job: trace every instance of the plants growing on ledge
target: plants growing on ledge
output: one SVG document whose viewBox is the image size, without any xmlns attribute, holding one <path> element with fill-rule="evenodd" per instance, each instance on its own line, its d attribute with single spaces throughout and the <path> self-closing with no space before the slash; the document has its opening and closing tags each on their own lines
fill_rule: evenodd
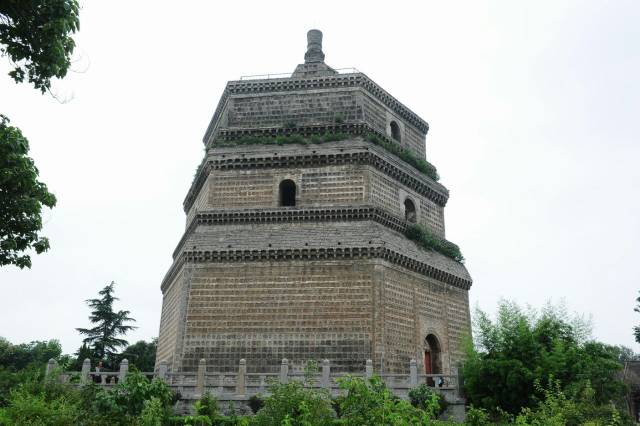
<svg viewBox="0 0 640 426">
<path fill-rule="evenodd" d="M 341 141 L 347 139 L 349 135 L 342 133 L 336 133 L 326 132 L 319 135 L 314 135 L 310 137 L 305 137 L 299 134 L 275 136 L 245 136 L 239 139 L 222 141 L 217 142 L 216 145 L 220 147 L 248 145 L 253 145 L 257 144 L 266 145 L 309 144 L 317 144 L 325 142 Z"/>
<path fill-rule="evenodd" d="M 350 135 L 343 133 L 326 132 L 321 134 L 307 137 L 298 134 L 275 136 L 245 136 L 239 139 L 229 140 L 223 140 L 216 142 L 216 146 L 220 147 L 224 147 L 248 145 L 276 145 L 299 144 L 305 145 L 310 144 L 319 144 L 325 142 L 341 141 L 347 139 Z M 365 140 L 381 147 L 390 153 L 396 156 L 430 178 L 435 181 L 439 181 L 439 176 L 435 167 L 424 159 L 419 158 L 410 151 L 403 149 L 399 146 L 373 133 L 369 133 L 365 136 Z"/>
<path fill-rule="evenodd" d="M 410 151 L 403 149 L 399 146 L 382 138 L 375 134 L 371 133 L 366 135 L 366 140 L 380 146 L 389 152 L 395 155 L 435 181 L 439 181 L 439 176 L 435 167 L 425 160 L 417 157 Z"/>
<path fill-rule="evenodd" d="M 424 227 L 417 224 L 412 224 L 407 227 L 405 231 L 405 236 L 409 239 L 415 242 L 424 248 L 436 251 L 460 263 L 464 263 L 464 258 L 461 253 L 459 248 L 456 244 L 440 238 L 436 236 Z"/>
</svg>

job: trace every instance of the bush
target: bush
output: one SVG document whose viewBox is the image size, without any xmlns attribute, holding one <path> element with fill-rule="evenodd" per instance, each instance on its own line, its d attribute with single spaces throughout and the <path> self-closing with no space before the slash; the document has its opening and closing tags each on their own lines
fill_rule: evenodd
<svg viewBox="0 0 640 426">
<path fill-rule="evenodd" d="M 535 409 L 541 401 L 549 396 L 547 391 L 534 383 L 547 383 L 557 381 L 563 394 L 562 398 L 576 402 L 590 394 L 591 403 L 582 405 L 581 411 L 594 407 L 608 407 L 610 400 L 621 404 L 625 387 L 616 374 L 622 368 L 617 359 L 617 350 L 601 343 L 586 340 L 588 325 L 582 319 L 569 317 L 562 307 L 548 306 L 539 313 L 532 311 L 523 311 L 517 304 L 503 301 L 498 306 L 497 318 L 493 321 L 479 309 L 475 315 L 474 334 L 476 341 L 476 348 L 469 341 L 466 346 L 466 359 L 463 369 L 465 392 L 468 401 L 475 406 L 493 412 L 498 406 L 514 416 L 520 414 L 523 408 Z"/>
<path fill-rule="evenodd" d="M 254 419 L 254 424 L 260 426 L 280 425 L 284 422 L 291 424 L 304 424 L 308 426 L 319 426 L 331 424 L 336 416 L 332 409 L 330 396 L 328 391 L 308 389 L 299 381 L 292 381 L 286 384 L 277 383 L 270 386 L 271 395 L 264 400 L 264 405 L 257 413 Z"/>
<path fill-rule="evenodd" d="M 339 400 L 341 417 L 341 424 L 348 425 L 409 425 L 427 423 L 432 419 L 429 414 L 414 407 L 409 403 L 394 396 L 379 377 L 375 376 L 367 380 L 348 376 L 338 379 L 340 387 L 347 394 Z"/>
<path fill-rule="evenodd" d="M 435 167 L 423 159 L 416 157 L 411 151 L 403 149 L 397 144 L 386 140 L 375 134 L 369 133 L 365 139 L 379 146 L 380 146 L 389 152 L 395 155 L 404 161 L 416 168 L 417 170 L 426 175 L 436 182 L 439 180 L 439 176 Z"/>
<path fill-rule="evenodd" d="M 36 394 L 32 394 L 25 388 L 21 386 L 17 389 L 12 390 L 9 399 L 9 405 L 4 409 L 1 417 L 3 426 L 39 425 L 46 426 L 62 426 L 78 424 L 81 415 L 81 411 L 77 399 L 72 395 L 62 393 L 54 397 L 48 397 L 47 393 L 43 391 Z"/>
<path fill-rule="evenodd" d="M 490 426 L 491 424 L 488 413 L 483 409 L 470 406 L 466 413 L 464 425 L 467 426 Z"/>
<path fill-rule="evenodd" d="M 444 398 L 425 384 L 422 384 L 416 388 L 410 390 L 408 394 L 411 404 L 415 407 L 428 412 L 435 418 L 439 417 L 447 408 L 448 404 Z"/>
<path fill-rule="evenodd" d="M 208 416 L 200 415 L 194 416 L 176 416 L 168 418 L 168 426 L 212 426 L 213 424 L 212 420 Z"/>
<path fill-rule="evenodd" d="M 166 417 L 166 411 L 161 400 L 156 397 L 153 397 L 149 400 L 145 400 L 144 402 L 142 411 L 140 415 L 140 422 L 142 426 L 162 426 L 163 422 Z"/>
<path fill-rule="evenodd" d="M 418 224 L 413 224 L 408 226 L 405 232 L 405 236 L 409 239 L 415 242 L 424 248 L 436 251 L 460 263 L 464 263 L 464 258 L 461 253 L 459 247 L 455 244 L 436 236 L 423 226 Z"/>
<path fill-rule="evenodd" d="M 125 381 L 119 383 L 112 389 L 107 391 L 91 386 L 82 392 L 91 412 L 99 418 L 106 419 L 117 419 L 121 424 L 125 424 L 141 414 L 146 402 L 156 397 L 165 412 L 172 404 L 174 395 L 164 381 L 157 379 L 150 381 L 143 375 L 137 372 L 128 373 Z"/>
<path fill-rule="evenodd" d="M 220 413 L 216 398 L 212 396 L 209 392 L 206 392 L 199 401 L 196 401 L 195 406 L 196 414 L 200 416 L 205 416 L 209 417 L 212 421 L 218 417 Z"/>
<path fill-rule="evenodd" d="M 248 403 L 249 406 L 254 414 L 258 412 L 264 405 L 264 400 L 258 395 L 254 395 L 249 398 Z"/>
</svg>

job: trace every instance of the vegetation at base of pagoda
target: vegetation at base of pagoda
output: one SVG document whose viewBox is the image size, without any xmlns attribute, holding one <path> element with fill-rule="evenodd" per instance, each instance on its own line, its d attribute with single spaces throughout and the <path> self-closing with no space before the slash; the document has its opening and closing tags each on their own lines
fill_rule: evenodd
<svg viewBox="0 0 640 426">
<path fill-rule="evenodd" d="M 128 343 L 126 340 L 120 337 L 137 327 L 127 324 L 135 321 L 127 310 L 114 311 L 113 305 L 118 299 L 113 295 L 115 283 L 112 282 L 99 291 L 100 298 L 86 300 L 86 302 L 92 309 L 89 319 L 95 326 L 91 328 L 77 328 L 76 330 L 81 334 L 87 336 L 83 339 L 83 343 L 92 351 L 94 360 L 102 363 L 105 368 L 115 368 L 117 352 L 118 348 L 126 347 Z"/>
<path fill-rule="evenodd" d="M 593 390 L 585 388 L 583 393 L 573 398 L 568 397 L 557 381 L 551 381 L 547 387 L 535 384 L 537 392 L 543 396 L 531 408 L 525 407 L 515 415 L 498 410 L 499 419 L 484 409 L 470 407 L 464 424 L 438 419 L 442 398 L 436 391 L 417 392 L 426 398 L 408 401 L 395 397 L 378 376 L 367 379 L 345 376 L 339 379 L 341 396 L 332 398 L 327 390 L 310 388 L 306 383 L 294 380 L 286 384 L 272 384 L 261 408 L 253 415 L 238 415 L 233 405 L 229 405 L 225 416 L 212 395 L 206 393 L 194 406 L 195 416 L 174 416 L 172 407 L 177 397 L 162 380 L 150 381 L 140 373 L 132 371 L 126 379 L 108 390 L 94 384 L 78 387 L 41 379 L 26 382 L 10 392 L 7 405 L 0 408 L 0 424 L 8 426 L 29 424 L 48 425 L 115 426 L 212 425 L 262 426 L 266 425 L 337 426 L 398 425 L 446 426 L 520 425 L 524 426 L 561 425 L 632 425 L 630 419 L 612 404 L 596 404 Z"/>
<path fill-rule="evenodd" d="M 216 142 L 215 146 L 220 147 L 250 145 L 276 145 L 299 144 L 305 145 L 314 144 L 319 144 L 328 142 L 341 141 L 349 138 L 349 134 L 341 133 L 326 132 L 318 135 L 305 136 L 298 134 L 275 136 L 245 136 L 239 139 L 229 140 L 221 140 Z M 418 157 L 409 150 L 403 149 L 399 145 L 373 133 L 369 133 L 364 138 L 365 140 L 383 148 L 403 161 L 409 164 L 423 174 L 435 181 L 439 181 L 439 176 L 435 167 L 425 160 Z M 199 166 L 196 175 L 198 174 L 202 166 Z M 284 128 L 290 128 L 286 124 Z"/>
<path fill-rule="evenodd" d="M 447 408 L 439 390 L 421 385 L 409 391 L 409 401 L 397 398 L 377 375 L 369 379 L 347 376 L 338 380 L 342 395 L 333 398 L 326 390 L 311 387 L 319 372 L 317 362 L 308 362 L 304 381 L 292 380 L 287 384 L 271 383 L 269 395 L 253 396 L 249 402 L 254 415 L 239 415 L 237 407 L 220 407 L 213 395 L 205 394 L 194 406 L 195 416 L 177 416 L 173 409 L 178 396 L 161 380 L 149 380 L 132 365 L 126 379 L 109 389 L 91 383 L 83 386 L 57 383 L 52 377 L 44 378 L 46 361 L 53 357 L 66 370 L 73 361 L 72 357 L 61 355 L 60 343 L 53 341 L 14 345 L 0 338 L 0 425 L 9 426 L 29 424 L 97 426 L 230 425 L 246 426 L 275 425 L 336 425 L 346 426 L 383 425 L 462 426 L 452 421 L 439 420 Z M 541 311 L 525 310 L 510 302 L 500 302 L 495 321 L 479 310 L 475 315 L 475 347 L 471 341 L 466 343 L 467 359 L 463 369 L 466 396 L 469 405 L 464 425 L 473 426 L 505 425 L 540 426 L 545 425 L 632 425 L 623 400 L 625 387 L 616 374 L 622 367 L 620 360 L 638 359 L 629 348 L 608 346 L 588 339 L 590 327 L 582 318 L 568 315 L 562 306 L 546 306 Z M 150 359 L 151 343 L 132 345 L 119 355 L 118 360 L 127 353 Z"/>
<path fill-rule="evenodd" d="M 407 227 L 404 233 L 407 238 L 415 242 L 422 247 L 426 249 L 438 252 L 460 263 L 464 263 L 464 258 L 461 253 L 459 248 L 456 244 L 440 238 L 434 234 L 425 227 L 419 224 L 412 224 Z"/>
<path fill-rule="evenodd" d="M 533 413 L 542 404 L 545 410 L 559 409 L 580 412 L 584 417 L 605 416 L 612 413 L 611 403 L 624 412 L 626 387 L 620 380 L 618 373 L 622 368 L 621 360 L 623 353 L 621 348 L 607 345 L 590 339 L 590 324 L 582 318 L 568 315 L 564 307 L 548 305 L 538 312 L 530 309 L 526 311 L 513 302 L 500 301 L 495 321 L 478 309 L 475 314 L 474 329 L 475 346 L 468 341 L 463 372 L 466 396 L 469 403 L 495 417 L 505 413 L 512 417 L 523 416 L 531 419 L 536 417 Z M 583 424 L 565 419 L 568 423 L 548 423 L 553 424 Z M 576 414 L 565 413 L 564 417 Z"/>
</svg>

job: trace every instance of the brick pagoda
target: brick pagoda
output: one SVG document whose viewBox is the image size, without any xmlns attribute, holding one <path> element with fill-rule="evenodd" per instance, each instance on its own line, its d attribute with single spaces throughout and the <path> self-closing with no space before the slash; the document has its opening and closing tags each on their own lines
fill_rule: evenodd
<svg viewBox="0 0 640 426">
<path fill-rule="evenodd" d="M 282 359 L 287 357 L 291 369 L 300 371 L 308 360 L 330 359 L 332 371 L 363 372 L 366 359 L 372 359 L 375 373 L 405 373 L 410 359 L 416 359 L 420 372 L 450 374 L 461 359 L 461 337 L 470 330 L 468 292 L 472 281 L 462 262 L 407 238 L 409 228 L 419 227 L 445 245 L 454 246 L 445 240 L 444 209 L 449 193 L 437 180 L 435 170 L 424 160 L 428 124 L 361 72 L 340 73 L 324 63 L 321 31 L 310 30 L 305 60 L 290 76 L 279 78 L 242 79 L 228 82 L 203 139 L 207 152 L 184 202 L 186 230 L 173 255 L 173 263 L 162 283 L 163 301 L 156 363 L 166 361 L 173 372 L 194 372 L 203 358 L 209 371 L 236 371 L 240 359 L 246 359 L 248 372 L 277 372 Z"/>
</svg>

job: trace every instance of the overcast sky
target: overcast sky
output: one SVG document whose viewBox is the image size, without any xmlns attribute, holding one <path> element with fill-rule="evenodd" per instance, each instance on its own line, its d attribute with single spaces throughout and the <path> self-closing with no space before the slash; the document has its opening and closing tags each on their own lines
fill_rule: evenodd
<svg viewBox="0 0 640 426">
<path fill-rule="evenodd" d="M 130 310 L 139 328 L 128 336 L 130 341 L 157 337 L 161 306 L 160 283 L 171 263 L 171 255 L 185 227 L 182 203 L 203 153 L 202 137 L 227 81 L 251 74 L 290 72 L 304 59 L 307 30 L 316 27 L 323 31 L 326 62 L 333 67 L 356 67 L 430 123 L 426 153 L 451 193 L 445 212 L 448 239 L 460 245 L 473 280 L 470 303 L 492 313 L 501 297 L 540 308 L 547 300 L 565 301 L 569 310 L 593 316 L 594 338 L 640 350 L 633 340 L 632 327 L 640 322 L 640 314 L 632 312 L 640 285 L 638 280 L 640 221 L 639 121 L 640 117 L 640 3 L 632 1 L 466 2 L 233 2 L 81 1 L 81 31 L 76 37 L 75 70 L 53 88 L 58 97 L 70 99 L 63 104 L 25 84 L 17 85 L 9 78 L 6 58 L 0 58 L 0 111 L 28 137 L 41 178 L 58 197 L 58 206 L 45 213 L 44 234 L 51 239 L 51 251 L 33 258 L 32 270 L 0 267 L 0 334 L 15 343 L 58 338 L 66 352 L 74 352 L 82 341 L 74 328 L 88 326 L 88 309 L 84 302 L 112 280 L 117 283 L 118 308 Z"/>
</svg>

